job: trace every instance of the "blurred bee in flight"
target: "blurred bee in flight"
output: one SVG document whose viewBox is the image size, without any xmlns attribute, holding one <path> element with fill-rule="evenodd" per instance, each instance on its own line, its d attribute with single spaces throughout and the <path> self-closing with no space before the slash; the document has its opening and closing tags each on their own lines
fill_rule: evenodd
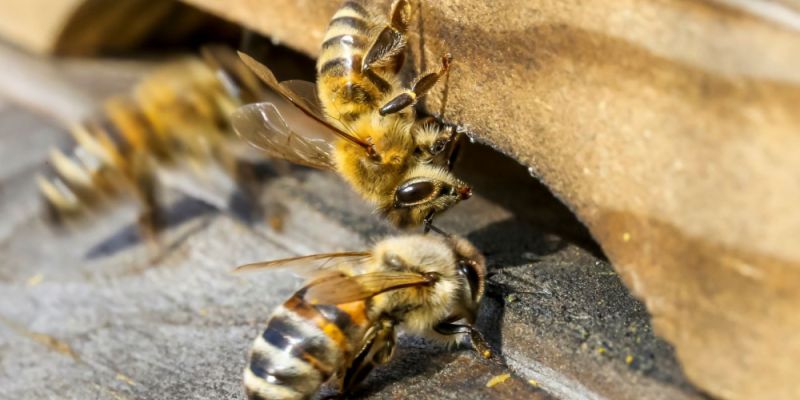
<svg viewBox="0 0 800 400">
<path fill-rule="evenodd" d="M 337 171 L 360 194 L 375 205 L 381 214 L 401 228 L 425 224 L 426 230 L 430 228 L 434 216 L 471 196 L 471 188 L 450 172 L 458 141 L 453 130 L 443 130 L 423 120 L 418 120 L 412 106 L 448 72 L 451 56 L 443 56 L 440 70 L 421 75 L 408 87 L 401 82 L 399 72 L 404 62 L 407 35 L 412 9 L 409 0 L 395 0 L 387 16 L 365 1 L 346 1 L 334 16 L 328 28 L 317 64 L 317 84 L 294 80 L 279 83 L 270 70 L 246 55 L 240 54 L 245 63 L 270 87 L 283 96 L 285 101 L 250 104 L 239 109 L 232 117 L 234 128 L 243 138 L 270 155 L 313 167 Z"/>
<path fill-rule="evenodd" d="M 36 179 L 51 216 L 57 222 L 65 222 L 99 208 L 108 199 L 122 195 L 132 195 L 141 203 L 140 227 L 145 238 L 154 239 L 164 218 L 158 203 L 158 169 L 182 163 L 198 166 L 212 160 L 217 162 L 237 183 L 246 196 L 253 194 L 251 165 L 242 159 L 244 153 L 235 144 L 240 142 L 232 132 L 229 116 L 237 107 L 263 98 L 263 85 L 241 62 L 233 51 L 223 47 L 206 47 L 204 51 L 204 60 L 189 58 L 163 66 L 144 78 L 129 95 L 116 96 L 105 101 L 101 115 L 74 126 L 70 131 L 74 142 L 66 151 L 53 149 L 50 156 L 50 170 Z"/>
<path fill-rule="evenodd" d="M 349 393 L 375 366 L 389 362 L 394 354 L 398 328 L 448 344 L 454 344 L 465 335 L 469 336 L 475 350 L 487 358 L 492 354 L 479 332 L 473 327 L 483 293 L 486 270 L 484 258 L 474 246 L 463 238 L 453 236 L 412 235 L 388 238 L 376 244 L 371 251 L 321 254 L 246 265 L 237 270 L 289 267 L 308 277 L 307 283 L 274 311 L 263 333 L 255 339 L 244 374 L 244 387 L 249 399 L 289 400 L 310 398 L 332 377 L 341 394 Z"/>
</svg>

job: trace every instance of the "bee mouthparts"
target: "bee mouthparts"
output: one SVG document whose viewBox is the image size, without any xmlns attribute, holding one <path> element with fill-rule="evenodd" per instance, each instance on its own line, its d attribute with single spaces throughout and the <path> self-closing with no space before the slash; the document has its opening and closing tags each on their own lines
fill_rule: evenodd
<svg viewBox="0 0 800 400">
<path fill-rule="evenodd" d="M 472 191 L 470 187 L 468 186 L 464 186 L 458 190 L 460 197 L 463 200 L 469 199 L 472 195 Z"/>
</svg>

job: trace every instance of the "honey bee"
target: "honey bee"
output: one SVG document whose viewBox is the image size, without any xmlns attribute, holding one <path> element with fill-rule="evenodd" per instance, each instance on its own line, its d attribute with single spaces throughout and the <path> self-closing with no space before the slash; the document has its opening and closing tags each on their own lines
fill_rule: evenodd
<svg viewBox="0 0 800 400">
<path fill-rule="evenodd" d="M 37 182 L 51 216 L 57 222 L 65 222 L 99 208 L 107 200 L 122 194 L 133 194 L 142 206 L 140 221 L 143 235 L 153 239 L 162 220 L 157 198 L 158 185 L 157 168 L 184 162 L 198 164 L 214 159 L 235 178 L 242 188 L 249 184 L 247 170 L 230 143 L 238 143 L 230 125 L 229 115 L 241 105 L 262 98 L 263 85 L 241 62 L 233 51 L 222 47 L 209 47 L 204 50 L 205 62 L 197 58 L 189 58 L 171 63 L 158 69 L 139 82 L 130 94 L 113 97 L 104 102 L 101 115 L 71 127 L 72 142 L 67 150 L 53 149 L 50 156 L 50 171 L 37 177 Z"/>
<path fill-rule="evenodd" d="M 434 216 L 471 196 L 471 188 L 450 172 L 458 135 L 452 130 L 443 130 L 423 120 L 418 121 L 412 105 L 448 73 L 451 57 L 444 55 L 440 70 L 420 75 L 409 88 L 402 83 L 399 74 L 405 55 L 406 40 L 412 9 L 409 0 L 395 0 L 388 15 L 369 9 L 367 2 L 347 1 L 332 17 L 317 64 L 317 84 L 297 80 L 279 82 L 268 68 L 242 53 L 241 58 L 264 82 L 288 101 L 256 103 L 241 107 L 232 117 L 235 131 L 247 141 L 271 155 L 316 168 L 335 170 L 385 217 L 400 227 L 417 226 L 424 223 L 427 231 Z"/>
<path fill-rule="evenodd" d="M 398 329 L 453 345 L 467 334 L 475 350 L 487 358 L 491 353 L 479 332 L 473 327 L 484 290 L 485 260 L 476 248 L 465 239 L 453 236 L 409 235 L 388 238 L 376 244 L 371 251 L 321 254 L 246 265 L 238 269 L 245 270 L 278 267 L 292 267 L 309 277 L 306 284 L 273 312 L 266 329 L 254 341 L 244 373 L 244 387 L 249 399 L 307 399 L 317 392 L 322 384 L 333 378 L 341 394 L 348 393 L 376 366 L 391 361 L 395 348 Z"/>
</svg>

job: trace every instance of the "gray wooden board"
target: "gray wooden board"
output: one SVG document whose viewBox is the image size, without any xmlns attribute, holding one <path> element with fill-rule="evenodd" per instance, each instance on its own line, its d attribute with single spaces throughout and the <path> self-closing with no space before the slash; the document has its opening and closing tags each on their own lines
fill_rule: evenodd
<svg viewBox="0 0 800 400">
<path fill-rule="evenodd" d="M 312 252 L 362 248 L 391 231 L 336 175 L 296 168 L 265 181 L 261 198 L 266 207 L 284 206 L 288 212 L 281 233 L 263 225 L 248 226 L 224 211 L 170 190 L 165 199 L 180 222 L 166 231 L 163 248 L 157 253 L 138 242 L 133 225 L 134 211 L 130 205 L 120 205 L 71 234 L 50 230 L 42 221 L 33 179 L 50 146 L 66 133 L 30 113 L 2 102 L 0 106 L 0 349 L 0 399 L 243 399 L 240 378 L 250 343 L 263 328 L 270 311 L 300 285 L 297 279 L 285 272 L 231 274 L 231 269 L 240 263 Z M 682 374 L 670 346 L 653 335 L 644 306 L 630 296 L 609 264 L 603 260 L 568 212 L 516 164 L 479 147 L 468 147 L 460 173 L 476 185 L 477 195 L 440 219 L 443 229 L 466 235 L 485 251 L 493 274 L 480 325 L 508 366 L 480 360 L 467 349 L 444 349 L 418 338 L 403 337 L 396 359 L 373 373 L 355 397 L 378 399 L 403 398 L 441 399 L 546 398 L 552 395 L 562 398 L 700 398 Z M 492 377 L 511 372 L 510 380 L 490 388 L 485 385 Z"/>
</svg>

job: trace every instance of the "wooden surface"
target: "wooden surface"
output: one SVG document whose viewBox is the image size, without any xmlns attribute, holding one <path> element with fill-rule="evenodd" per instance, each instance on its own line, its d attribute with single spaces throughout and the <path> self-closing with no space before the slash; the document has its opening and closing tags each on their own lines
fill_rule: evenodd
<svg viewBox="0 0 800 400">
<path fill-rule="evenodd" d="M 245 225 L 235 212 L 172 188 L 165 193 L 171 222 L 162 250 L 153 252 L 136 239 L 132 207 L 122 204 L 72 234 L 48 229 L 43 223 L 32 177 L 40 170 L 50 146 L 60 142 L 66 133 L 40 116 L 0 99 L 0 218 L 0 396 L 4 399 L 79 398 L 124 399 L 198 398 L 242 399 L 240 376 L 248 347 L 263 327 L 270 311 L 300 284 L 287 273 L 232 275 L 230 269 L 241 263 L 296 254 L 359 248 L 391 232 L 340 179 L 332 174 L 296 168 L 281 174 L 265 165 L 261 203 L 268 209 L 283 206 L 287 211 L 283 232 L 275 232 L 264 224 Z M 443 229 L 466 235 L 486 253 L 492 277 L 478 324 L 498 354 L 500 363 L 484 362 L 465 349 L 448 350 L 411 337 L 403 338 L 395 361 L 376 371 L 354 398 L 385 399 L 547 399 L 552 396 L 568 399 L 701 399 L 683 375 L 670 345 L 654 336 L 644 305 L 632 297 L 608 263 L 597 257 L 598 252 L 576 219 L 517 163 L 482 146 L 468 146 L 457 173 L 470 179 L 480 193 L 440 220 Z M 100 99 L 143 68 L 141 64 L 68 62 L 54 64 L 52 70 L 63 72 L 46 80 L 28 79 L 31 84 L 62 79 L 61 85 L 88 90 L 84 98 Z M 485 387 L 490 378 L 510 372 L 510 380 L 491 388 Z"/>
</svg>

